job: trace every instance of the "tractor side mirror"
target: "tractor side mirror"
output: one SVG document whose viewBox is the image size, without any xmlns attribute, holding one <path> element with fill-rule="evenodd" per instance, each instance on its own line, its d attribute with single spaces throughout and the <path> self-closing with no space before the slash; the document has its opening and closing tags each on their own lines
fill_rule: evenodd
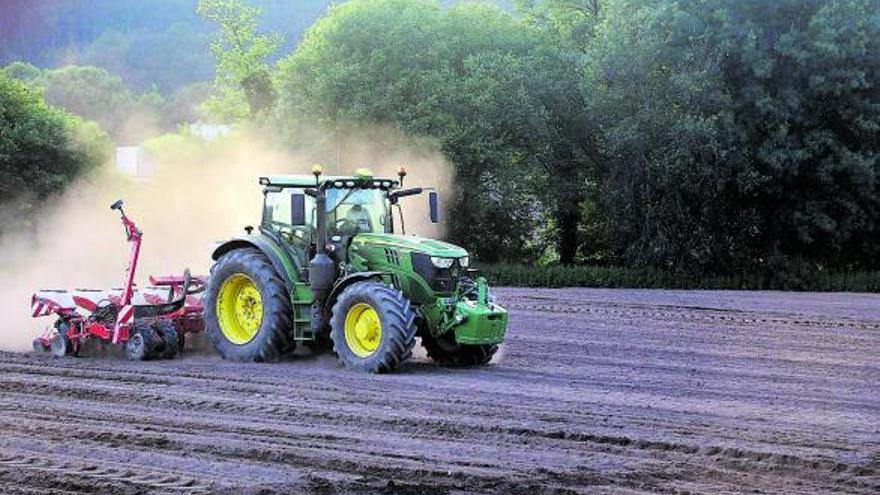
<svg viewBox="0 0 880 495">
<path fill-rule="evenodd" d="M 438 195 L 436 191 L 430 191 L 428 197 L 429 206 L 430 214 L 430 219 L 432 223 L 439 223 L 439 202 Z"/>
<path fill-rule="evenodd" d="M 305 194 L 291 194 L 291 225 L 306 225 L 305 198 Z"/>
</svg>

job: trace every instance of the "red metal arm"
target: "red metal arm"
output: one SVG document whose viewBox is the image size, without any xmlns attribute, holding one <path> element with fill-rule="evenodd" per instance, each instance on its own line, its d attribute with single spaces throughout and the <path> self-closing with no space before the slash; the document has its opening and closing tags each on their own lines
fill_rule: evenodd
<svg viewBox="0 0 880 495">
<path fill-rule="evenodd" d="M 133 306 L 131 303 L 134 291 L 134 279 L 138 263 L 142 238 L 142 233 L 137 227 L 135 223 L 131 220 L 122 212 L 121 217 L 130 247 L 130 255 L 128 264 L 125 273 L 125 278 L 118 316 L 113 332 L 112 343 L 118 343 L 120 327 L 129 323 L 133 317 Z"/>
</svg>

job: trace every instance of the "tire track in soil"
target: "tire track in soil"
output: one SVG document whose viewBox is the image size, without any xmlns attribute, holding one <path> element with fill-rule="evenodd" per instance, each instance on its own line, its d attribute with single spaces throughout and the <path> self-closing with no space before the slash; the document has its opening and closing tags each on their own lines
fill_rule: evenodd
<svg viewBox="0 0 880 495">
<path fill-rule="evenodd" d="M 0 458 L 0 471 L 4 474 L 9 470 L 16 472 L 18 476 L 24 475 L 25 479 L 33 473 L 43 477 L 43 484 L 59 485 L 63 479 L 71 479 L 91 484 L 128 487 L 134 491 L 148 491 L 152 493 L 174 493 L 194 495 L 210 493 L 210 486 L 188 477 L 157 472 L 146 469 L 107 464 L 100 464 L 67 459 L 62 460 L 43 456 L 7 455 Z"/>
<path fill-rule="evenodd" d="M 272 365 L 229 363 L 214 357 L 190 356 L 174 361 L 140 363 L 90 358 L 64 360 L 5 353 L 0 355 L 0 490 L 5 493 L 517 493 L 738 493 L 744 491 L 799 493 L 880 493 L 880 368 L 875 357 L 880 346 L 880 298 L 840 299 L 818 315 L 814 298 L 783 293 L 760 296 L 777 302 L 753 311 L 754 295 L 723 295 L 724 303 L 707 302 L 707 293 L 500 289 L 496 294 L 511 310 L 511 330 L 501 363 L 485 369 L 442 369 L 418 360 L 396 375 L 366 376 L 343 371 L 328 357 L 304 357 Z"/>
</svg>

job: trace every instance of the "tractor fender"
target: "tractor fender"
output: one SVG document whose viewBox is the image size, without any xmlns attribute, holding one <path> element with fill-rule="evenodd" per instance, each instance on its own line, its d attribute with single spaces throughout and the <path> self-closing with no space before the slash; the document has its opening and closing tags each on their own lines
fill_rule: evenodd
<svg viewBox="0 0 880 495">
<path fill-rule="evenodd" d="M 297 269 L 295 264 L 290 255 L 280 246 L 267 236 L 262 235 L 251 235 L 244 237 L 238 237 L 225 241 L 215 248 L 212 254 L 212 259 L 216 261 L 225 254 L 236 249 L 247 248 L 256 248 L 267 257 L 288 288 L 293 287 L 294 282 L 302 280 L 301 276 Z"/>
<path fill-rule="evenodd" d="M 367 280 L 382 280 L 382 276 L 386 274 L 385 272 L 371 271 L 365 272 L 358 272 L 350 274 L 344 277 L 337 282 L 332 289 L 325 302 L 324 307 L 326 311 L 330 311 L 335 303 L 337 298 L 346 288 L 354 283 Z"/>
</svg>

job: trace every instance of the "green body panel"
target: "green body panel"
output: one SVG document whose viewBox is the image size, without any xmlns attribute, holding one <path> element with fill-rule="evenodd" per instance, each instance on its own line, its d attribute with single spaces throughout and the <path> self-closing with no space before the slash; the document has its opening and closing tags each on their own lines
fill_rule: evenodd
<svg viewBox="0 0 880 495">
<path fill-rule="evenodd" d="M 222 242 L 216 247 L 212 255 L 212 259 L 216 260 L 224 254 L 234 249 L 248 245 L 255 247 L 264 253 L 268 257 L 279 273 L 286 282 L 291 283 L 302 280 L 302 276 L 292 258 L 285 248 L 279 245 L 271 237 L 261 234 L 238 236 Z"/>
<path fill-rule="evenodd" d="M 436 336 L 453 330 L 456 342 L 461 344 L 476 345 L 497 344 L 503 342 L 505 336 L 508 319 L 508 314 L 505 308 L 488 300 L 488 285 L 483 277 L 477 278 L 478 293 L 476 299 L 454 296 L 446 298 L 438 298 L 434 304 L 422 308 L 422 316 L 426 319 L 430 332 Z"/>
<path fill-rule="evenodd" d="M 506 332 L 508 317 L 507 310 L 496 304 L 480 304 L 466 299 L 457 303 L 455 310 L 456 319 L 461 318 L 460 323 L 454 327 L 456 343 L 474 345 L 498 344 L 503 342 Z"/>
<path fill-rule="evenodd" d="M 449 243 L 419 237 L 388 234 L 358 234 L 353 240 L 349 249 L 349 259 L 351 271 L 378 271 L 390 274 L 393 284 L 401 290 L 413 304 L 418 314 L 425 320 L 427 330 L 436 336 L 453 330 L 457 343 L 473 345 L 495 344 L 503 341 L 507 324 L 507 311 L 501 306 L 488 302 L 486 282 L 482 277 L 478 280 L 478 297 L 476 301 L 469 300 L 456 293 L 438 293 L 413 269 L 411 253 L 416 252 L 438 257 L 457 258 L 467 256 L 467 250 Z"/>
<path fill-rule="evenodd" d="M 418 252 L 433 256 L 456 258 L 467 256 L 466 250 L 449 243 L 412 236 L 389 234 L 362 233 L 355 236 L 349 248 L 349 261 L 352 271 L 378 271 L 390 274 L 393 284 L 403 292 L 414 305 L 433 304 L 438 295 L 421 276 L 416 273 L 412 265 L 411 253 Z"/>
<path fill-rule="evenodd" d="M 409 236 L 396 234 L 362 233 L 354 237 L 352 244 L 352 249 L 359 247 L 382 248 L 391 248 L 409 252 L 419 252 L 431 256 L 451 258 L 460 258 L 468 255 L 466 250 L 458 246 L 441 241 L 414 236 Z"/>
</svg>

